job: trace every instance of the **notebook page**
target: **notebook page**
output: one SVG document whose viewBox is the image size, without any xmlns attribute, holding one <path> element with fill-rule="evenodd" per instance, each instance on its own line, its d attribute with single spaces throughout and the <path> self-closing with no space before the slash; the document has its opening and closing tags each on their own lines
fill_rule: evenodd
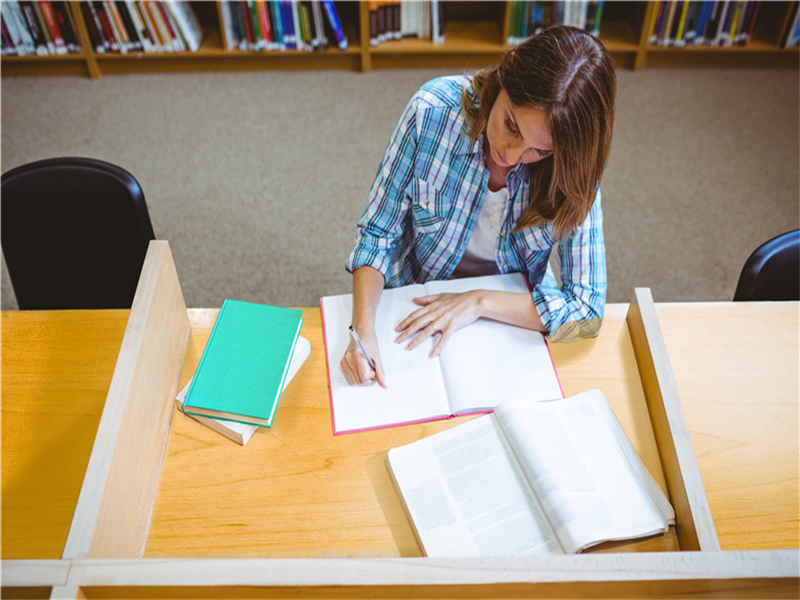
<svg viewBox="0 0 800 600">
<path fill-rule="evenodd" d="M 348 328 L 352 318 L 352 294 L 322 297 L 322 306 L 334 428 L 334 433 L 340 433 L 370 429 L 430 419 L 450 415 L 438 359 L 430 359 L 431 343 L 426 343 L 412 351 L 405 350 L 405 345 L 393 342 L 397 335 L 394 330 L 398 323 L 417 308 L 411 299 L 423 295 L 421 285 L 383 291 L 376 318 L 376 329 L 379 333 L 379 344 L 388 390 L 376 384 L 371 386 L 350 386 L 339 365 L 342 357 L 351 339 Z"/>
<path fill-rule="evenodd" d="M 603 541 L 635 538 L 666 531 L 667 523 L 630 468 L 608 421 L 608 416 L 602 405 L 608 403 L 599 391 L 595 390 L 554 402 L 543 403 L 511 402 L 500 404 L 494 412 L 515 451 L 524 471 L 560 540 L 566 552 L 574 552 Z"/>
<path fill-rule="evenodd" d="M 534 401 L 562 398 L 563 394 L 547 345 L 541 333 L 485 319 L 480 319 L 457 331 L 450 339 L 440 358 L 452 414 L 490 410 L 503 399 L 526 399 Z M 425 284 L 427 294 L 446 292 L 460 293 L 474 289 L 486 289 L 529 294 L 528 287 L 521 273 L 444 281 L 429 282 Z"/>
</svg>

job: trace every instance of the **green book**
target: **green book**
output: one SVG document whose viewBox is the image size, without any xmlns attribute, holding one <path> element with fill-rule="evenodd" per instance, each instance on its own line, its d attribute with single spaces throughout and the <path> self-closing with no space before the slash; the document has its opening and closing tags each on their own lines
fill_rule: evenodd
<svg viewBox="0 0 800 600">
<path fill-rule="evenodd" d="M 291 309 L 226 299 L 223 303 L 184 401 L 184 413 L 234 421 L 266 427 L 271 425 L 302 324 L 302 311 Z"/>
</svg>

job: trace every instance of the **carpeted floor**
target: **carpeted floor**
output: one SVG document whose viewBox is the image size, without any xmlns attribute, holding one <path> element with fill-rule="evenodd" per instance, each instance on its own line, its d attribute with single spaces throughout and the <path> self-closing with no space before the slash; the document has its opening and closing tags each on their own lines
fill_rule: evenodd
<svg viewBox="0 0 800 600">
<path fill-rule="evenodd" d="M 121 165 L 134 174 L 144 189 L 156 235 L 169 241 L 189 307 L 218 307 L 225 297 L 288 306 L 316 306 L 321 295 L 350 292 L 350 278 L 343 266 L 380 157 L 407 100 L 422 82 L 453 70 L 391 70 L 363 74 L 341 71 L 203 73 L 108 76 L 96 81 L 74 77 L 2 78 L 2 172 L 37 159 L 70 155 L 95 157 Z M 634 72 L 620 69 L 616 126 L 612 156 L 602 185 L 609 278 L 609 302 L 627 302 L 634 286 L 650 286 L 656 301 L 715 301 L 731 299 L 742 264 L 757 244 L 800 225 L 800 87 L 795 69 L 650 69 Z M 2 309 L 17 307 L 3 264 Z"/>
</svg>

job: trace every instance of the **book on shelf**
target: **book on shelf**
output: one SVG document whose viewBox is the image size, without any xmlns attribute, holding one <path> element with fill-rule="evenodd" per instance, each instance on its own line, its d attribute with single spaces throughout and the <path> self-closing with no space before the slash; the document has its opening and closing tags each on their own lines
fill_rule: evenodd
<svg viewBox="0 0 800 600">
<path fill-rule="evenodd" d="M 800 2 L 794 2 L 791 11 L 789 21 L 789 25 L 780 46 L 783 48 L 797 47 L 800 43 Z"/>
<path fill-rule="evenodd" d="M 343 50 L 348 47 L 348 40 L 342 29 L 338 11 L 333 2 L 322 0 L 299 1 L 295 0 L 279 0 L 275 1 L 249 0 L 245 2 L 221 2 L 222 27 L 225 33 L 227 50 L 236 49 L 253 52 L 294 50 L 311 51 L 325 50 L 332 44 Z"/>
<path fill-rule="evenodd" d="M 411 37 L 422 39 L 429 39 L 435 44 L 443 44 L 446 18 L 445 4 L 444 0 L 422 0 L 411 2 L 405 2 L 398 0 L 371 0 L 368 4 L 369 11 L 370 45 L 377 46 L 385 42 Z"/>
<path fill-rule="evenodd" d="M 202 39 L 202 27 L 189 1 L 176 1 L 165 2 L 154 0 L 141 1 L 125 0 L 127 1 L 80 2 L 80 9 L 95 51 L 99 53 L 110 52 L 120 53 L 137 52 L 151 53 L 188 51 L 195 52 L 199 49 Z"/>
<path fill-rule="evenodd" d="M 264 427 L 271 426 L 302 324 L 302 311 L 292 309 L 226 299 L 222 305 L 183 403 L 183 409 L 187 414 L 241 422 Z"/>
<path fill-rule="evenodd" d="M 657 3 L 652 12 L 651 21 L 648 28 L 648 44 L 653 45 L 680 48 L 690 46 L 746 46 L 751 40 L 761 2 L 760 0 L 725 0 L 721 1 L 703 0 L 676 1 L 664 0 Z"/>
<path fill-rule="evenodd" d="M 664 533 L 675 520 L 673 508 L 635 450 L 603 394 L 597 389 L 563 399 L 547 402 L 512 399 L 504 400 L 491 413 L 387 452 L 387 466 L 399 498 L 424 554 L 429 557 L 510 556 L 578 553 L 603 542 L 643 538 Z"/>
<path fill-rule="evenodd" d="M 36 48 L 34 40 L 27 28 L 25 24 L 25 18 L 18 2 L 11 0 L 0 3 L 0 13 L 3 23 L 7 28 L 10 43 L 8 47 L 8 53 L 20 56 L 32 55 L 36 53 Z"/>
<path fill-rule="evenodd" d="M 19 6 L 24 19 L 24 23 L 28 33 L 32 38 L 34 50 L 37 55 L 45 55 L 56 52 L 53 44 L 51 49 L 48 44 L 50 42 L 49 33 L 45 34 L 45 28 L 42 27 L 43 17 L 40 6 L 31 2 L 24 2 L 19 2 Z"/>
<path fill-rule="evenodd" d="M 350 342 L 349 328 L 352 311 L 352 294 L 322 297 L 321 303 L 333 429 L 335 435 L 490 411 L 504 397 L 524 397 L 534 400 L 561 398 L 563 394 L 546 341 L 541 333 L 486 319 L 479 319 L 455 332 L 439 356 L 429 359 L 436 335 L 411 351 L 405 350 L 405 344 L 395 344 L 397 324 L 419 307 L 413 303 L 413 298 L 443 292 L 458 293 L 476 289 L 484 289 L 528 294 L 529 290 L 521 273 L 430 282 L 383 290 L 377 312 L 375 325 L 388 389 L 377 386 L 353 386 L 348 384 L 339 364 Z"/>
<path fill-rule="evenodd" d="M 198 416 L 185 413 L 190 417 L 205 425 L 215 431 L 242 445 L 246 444 L 259 426 L 234 421 Z M 281 390 L 281 395 L 310 353 L 310 341 L 299 335 L 290 363 L 285 382 Z M 183 404 L 187 392 L 192 382 L 191 378 L 176 398 L 176 404 L 179 410 L 184 413 Z"/>
<path fill-rule="evenodd" d="M 537 34 L 547 27 L 555 25 L 568 25 L 583 29 L 596 36 L 599 35 L 603 8 L 603 0 L 572 0 L 551 2 L 542 0 L 522 1 L 510 1 L 509 12 L 509 29 L 507 39 L 508 45 L 516 45 Z"/>
</svg>

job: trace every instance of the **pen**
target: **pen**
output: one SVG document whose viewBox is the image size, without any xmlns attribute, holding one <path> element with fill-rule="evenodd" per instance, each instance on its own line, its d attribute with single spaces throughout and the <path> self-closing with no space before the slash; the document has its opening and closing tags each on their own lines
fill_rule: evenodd
<svg viewBox="0 0 800 600">
<path fill-rule="evenodd" d="M 366 358 L 371 369 L 375 370 L 375 364 L 366 351 L 356 331 L 352 325 L 350 325 L 349 328 L 352 338 L 354 339 L 365 358 Z"/>
</svg>

